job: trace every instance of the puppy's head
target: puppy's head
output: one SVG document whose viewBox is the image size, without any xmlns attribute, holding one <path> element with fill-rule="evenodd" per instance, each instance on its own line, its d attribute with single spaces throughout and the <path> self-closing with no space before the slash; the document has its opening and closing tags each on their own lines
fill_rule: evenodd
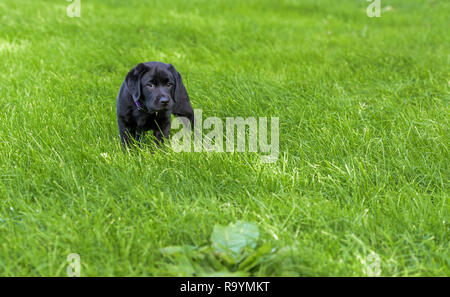
<svg viewBox="0 0 450 297">
<path fill-rule="evenodd" d="M 126 86 L 132 96 L 134 101 L 144 105 L 148 111 L 152 112 L 165 111 L 172 111 L 183 98 L 180 98 L 183 91 L 186 92 L 182 82 L 180 75 L 171 64 L 167 64 L 159 62 L 149 62 L 139 64 L 129 72 L 125 80 Z"/>
</svg>

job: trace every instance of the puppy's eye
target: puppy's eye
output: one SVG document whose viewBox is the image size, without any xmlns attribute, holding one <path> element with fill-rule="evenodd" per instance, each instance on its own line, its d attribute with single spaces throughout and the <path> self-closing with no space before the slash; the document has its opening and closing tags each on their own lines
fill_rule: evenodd
<svg viewBox="0 0 450 297">
<path fill-rule="evenodd" d="M 151 88 L 154 88 L 155 86 L 155 84 L 153 83 L 148 83 L 148 85 L 147 86 Z"/>
<path fill-rule="evenodd" d="M 173 83 L 169 82 L 167 84 L 168 87 L 172 87 L 173 85 Z"/>
</svg>

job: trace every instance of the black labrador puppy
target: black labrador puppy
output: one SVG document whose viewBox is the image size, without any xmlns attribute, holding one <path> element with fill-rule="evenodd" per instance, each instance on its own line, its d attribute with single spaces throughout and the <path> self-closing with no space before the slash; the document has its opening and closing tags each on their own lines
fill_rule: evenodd
<svg viewBox="0 0 450 297">
<path fill-rule="evenodd" d="M 188 118 L 193 128 L 194 114 L 186 89 L 183 84 L 181 76 L 173 65 L 160 62 L 148 62 L 137 64 L 127 75 L 120 89 L 117 100 L 117 115 L 119 131 L 122 143 L 126 146 L 130 144 L 135 140 L 139 142 L 145 131 L 152 130 L 156 138 L 158 143 L 163 143 L 164 138 L 168 139 L 171 125 L 171 114 Z"/>
</svg>

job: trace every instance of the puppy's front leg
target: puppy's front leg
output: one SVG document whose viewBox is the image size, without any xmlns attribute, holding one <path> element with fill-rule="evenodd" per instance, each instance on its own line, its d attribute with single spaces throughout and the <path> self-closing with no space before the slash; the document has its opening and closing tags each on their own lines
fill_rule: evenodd
<svg viewBox="0 0 450 297">
<path fill-rule="evenodd" d="M 119 130 L 119 134 L 123 145 L 125 146 L 129 146 L 133 143 L 134 139 L 136 136 L 136 130 L 125 126 L 123 122 L 119 120 L 118 122 Z"/>
<path fill-rule="evenodd" d="M 154 135 L 156 138 L 155 143 L 159 145 L 162 145 L 164 142 L 164 140 L 169 138 L 170 126 L 170 122 L 165 128 L 160 131 L 161 130 L 154 130 Z"/>
<path fill-rule="evenodd" d="M 159 118 L 157 121 L 157 126 L 155 130 L 154 131 L 154 135 L 156 138 L 155 144 L 156 143 L 159 145 L 164 143 L 164 139 L 169 139 L 170 132 L 171 126 L 171 121 L 170 114 L 169 114 L 163 118 Z"/>
<path fill-rule="evenodd" d="M 137 130 L 136 133 L 135 139 L 136 139 L 138 146 L 140 146 L 142 142 L 143 136 L 144 138 L 145 131 L 143 131 Z"/>
</svg>

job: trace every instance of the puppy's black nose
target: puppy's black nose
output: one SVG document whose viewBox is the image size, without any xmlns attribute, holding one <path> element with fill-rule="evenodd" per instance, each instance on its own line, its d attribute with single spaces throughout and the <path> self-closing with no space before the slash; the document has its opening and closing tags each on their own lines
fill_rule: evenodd
<svg viewBox="0 0 450 297">
<path fill-rule="evenodd" d="M 159 99 L 159 102 L 164 105 L 167 105 L 169 102 L 169 98 L 165 97 L 163 97 Z"/>
</svg>

